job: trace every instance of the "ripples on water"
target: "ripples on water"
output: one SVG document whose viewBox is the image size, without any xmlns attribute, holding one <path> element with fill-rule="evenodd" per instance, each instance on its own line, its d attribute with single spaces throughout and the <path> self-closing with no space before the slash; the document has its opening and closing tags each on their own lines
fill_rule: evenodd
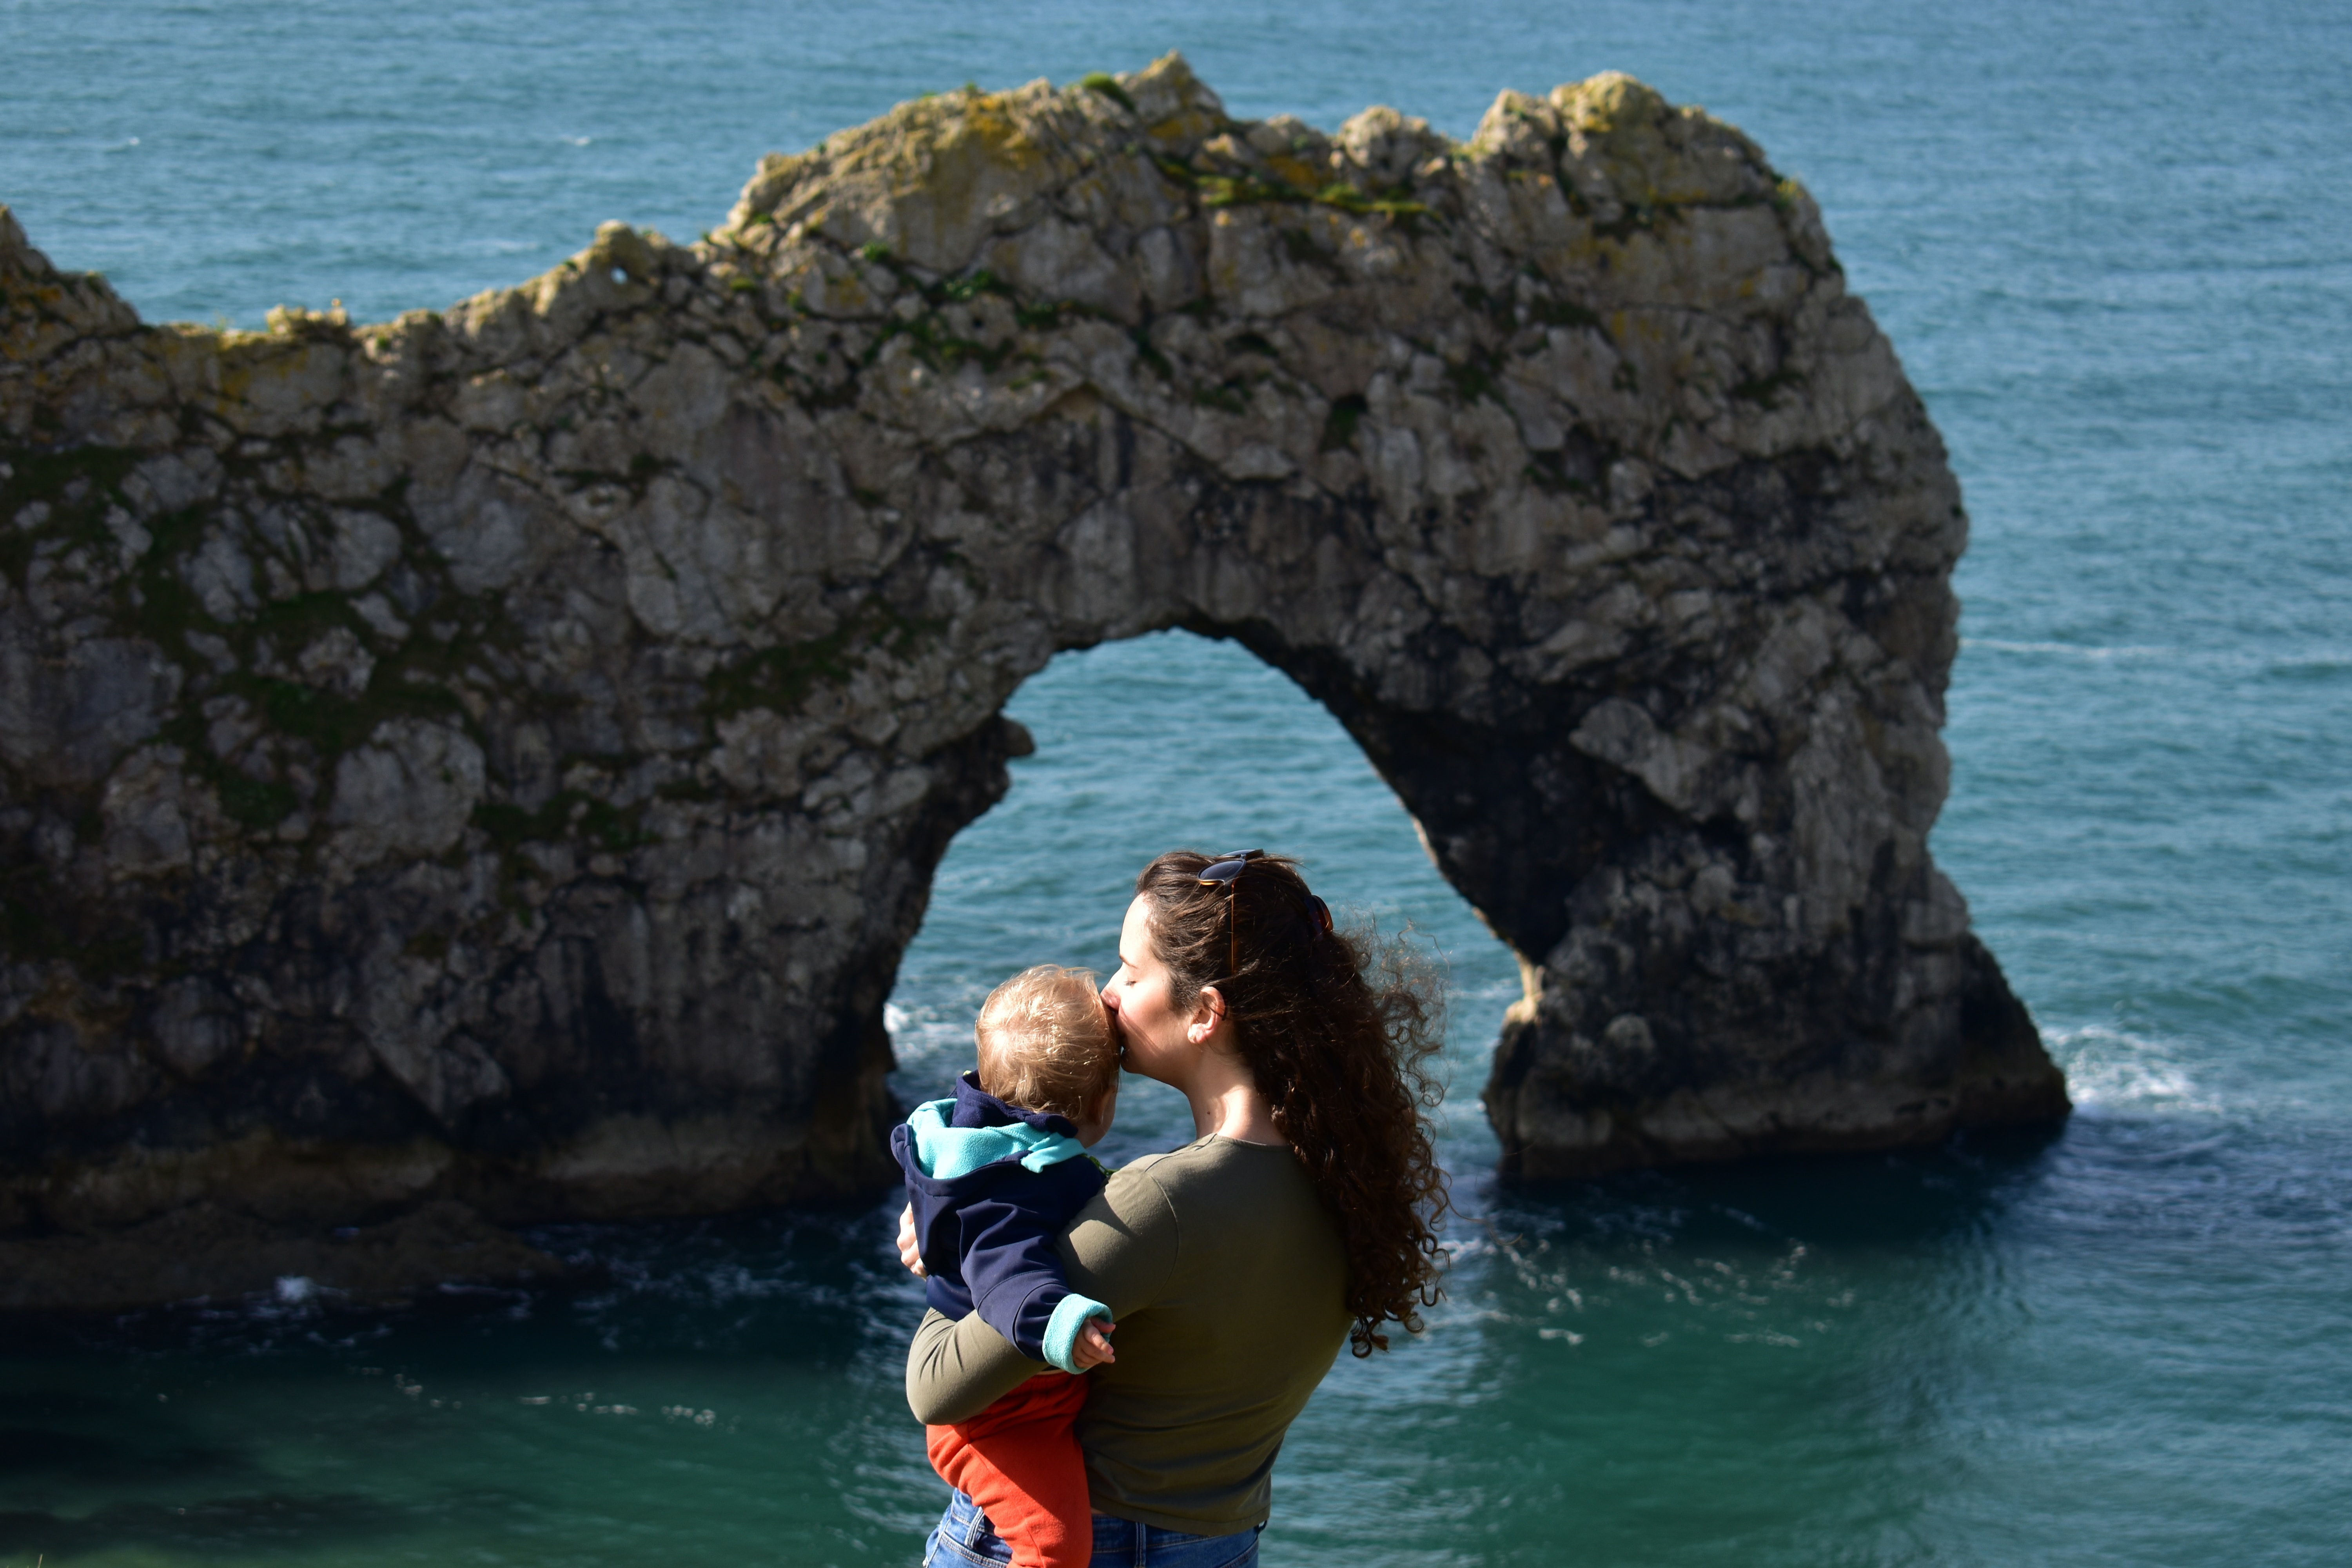
<svg viewBox="0 0 2352 1568">
<path fill-rule="evenodd" d="M 2339 1563 L 2352 1515 L 2352 221 L 2351 39 L 2332 6 L 2133 7 L 1490 4 L 1431 23 L 1409 6 L 970 7 L 267 6 L 243 0 L 87 7 L 0 2 L 0 193 L 62 265 L 106 268 L 151 318 L 257 320 L 281 298 L 377 317 L 521 279 L 619 216 L 689 235 L 721 215 L 760 149 L 799 145 L 920 90 L 1129 66 L 1180 44 L 1240 113 L 1297 112 L 1327 125 L 1379 99 L 1465 132 L 1493 94 L 1623 67 L 1742 123 L 1821 196 L 1850 275 L 1888 328 L 1951 443 L 1977 523 L 1949 731 L 1956 784 L 1935 843 L 2070 1075 L 2083 1110 L 2059 1139 L 1967 1137 L 1944 1150 L 1496 1190 L 1475 1090 L 1516 969 L 1421 857 L 1408 820 L 1330 721 L 1239 650 L 1171 636 L 1062 658 L 1015 700 L 1040 742 L 1004 804 L 957 840 L 892 1003 L 906 1098 L 937 1093 L 962 1060 L 971 1005 L 1004 973 L 1045 959 L 1105 967 L 1136 863 L 1167 843 L 1292 849 L 1334 902 L 1417 931 L 1452 966 L 1452 1300 L 1393 1357 L 1338 1369 L 1285 1450 L 1269 1563 Z M 574 1292 L 446 1293 L 401 1313 L 354 1314 L 302 1295 L 73 1327 L 10 1325 L 0 1343 L 0 1564 L 907 1563 L 940 1498 L 898 1394 L 901 1347 L 919 1299 L 889 1258 L 888 1206 L 538 1233 L 594 1279 Z M 1113 1158 L 1180 1141 L 1181 1105 L 1151 1089 L 1124 1096 Z"/>
</svg>

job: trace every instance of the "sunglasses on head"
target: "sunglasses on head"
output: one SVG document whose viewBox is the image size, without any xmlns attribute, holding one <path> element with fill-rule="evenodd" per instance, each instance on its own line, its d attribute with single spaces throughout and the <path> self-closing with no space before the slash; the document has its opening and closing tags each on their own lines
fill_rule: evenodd
<svg viewBox="0 0 2352 1568">
<path fill-rule="evenodd" d="M 1223 888 L 1227 893 L 1227 917 L 1229 931 L 1229 977 L 1239 974 L 1238 944 L 1238 891 L 1242 877 L 1251 865 L 1264 858 L 1265 852 L 1260 848 L 1221 856 L 1196 874 L 1197 884 L 1204 888 Z M 1318 935 L 1329 932 L 1334 925 L 1325 900 L 1309 894 L 1307 898 L 1308 915 Z"/>
</svg>

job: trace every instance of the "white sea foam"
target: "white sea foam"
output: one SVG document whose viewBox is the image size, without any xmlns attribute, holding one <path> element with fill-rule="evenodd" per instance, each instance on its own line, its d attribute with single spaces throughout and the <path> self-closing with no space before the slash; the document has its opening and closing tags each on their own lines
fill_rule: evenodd
<svg viewBox="0 0 2352 1568">
<path fill-rule="evenodd" d="M 943 1064 L 952 1062 L 963 1065 L 971 1051 L 971 1026 L 968 1019 L 959 1021 L 925 1016 L 919 1011 L 901 1011 L 897 1021 L 889 1023 L 893 1047 L 900 1070 L 926 1078 L 938 1072 Z"/>
<path fill-rule="evenodd" d="M 2214 1111 L 2222 1109 L 2219 1099 L 2179 1061 L 2179 1052 L 2167 1043 L 2105 1026 L 2090 1026 L 2074 1029 L 2044 1031 L 2044 1046 L 2066 1075 L 2070 1093 L 2078 1110 L 2088 1113 L 2146 1111 Z"/>
<path fill-rule="evenodd" d="M 1960 647 L 1998 653 L 2075 658 L 2095 663 L 2159 661 L 2179 667 L 2242 676 L 2322 675 L 2338 672 L 2352 665 L 2352 650 L 2337 644 L 2239 647 L 2185 647 L 2157 645 L 2097 645 L 2049 640 L 2026 640 L 1963 637 Z"/>
<path fill-rule="evenodd" d="M 2029 641 L 1969 637 L 1961 639 L 1962 649 L 1981 648 L 1991 651 L 2021 654 L 2069 656 L 2097 661 L 2165 657 L 2179 650 L 2155 646 L 2101 646 L 2047 641 Z"/>
</svg>

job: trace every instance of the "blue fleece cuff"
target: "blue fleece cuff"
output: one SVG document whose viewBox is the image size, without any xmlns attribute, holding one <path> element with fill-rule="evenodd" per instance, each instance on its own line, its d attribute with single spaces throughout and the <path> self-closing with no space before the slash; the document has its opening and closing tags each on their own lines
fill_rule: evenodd
<svg viewBox="0 0 2352 1568">
<path fill-rule="evenodd" d="M 1097 1317 L 1108 1321 L 1113 1317 L 1108 1306 L 1074 1292 L 1064 1297 L 1051 1315 L 1043 1338 L 1044 1357 L 1053 1365 L 1073 1374 L 1082 1370 L 1072 1361 L 1076 1342 L 1087 1321 Z"/>
</svg>

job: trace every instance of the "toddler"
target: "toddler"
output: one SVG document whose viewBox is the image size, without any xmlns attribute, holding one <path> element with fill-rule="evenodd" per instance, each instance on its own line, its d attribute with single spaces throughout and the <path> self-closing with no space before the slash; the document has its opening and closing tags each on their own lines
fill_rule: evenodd
<svg viewBox="0 0 2352 1568">
<path fill-rule="evenodd" d="M 1118 1047 L 1092 973 L 1045 964 L 1024 971 L 993 990 L 977 1018 L 978 1072 L 962 1075 L 953 1097 L 923 1103 L 892 1134 L 892 1150 L 903 1167 L 931 1307 L 954 1318 L 975 1311 L 1026 1355 L 1060 1370 L 1037 1375 L 966 1423 L 926 1428 L 929 1457 L 943 1480 L 975 1500 L 1022 1568 L 1083 1568 L 1092 1554 L 1091 1507 L 1083 1460 L 1072 1429 L 1087 1388 L 1077 1373 L 1111 1359 L 1108 1306 L 1069 1290 L 1055 1245 L 1061 1229 L 1105 1184 L 1104 1170 L 1086 1152 L 1113 1122 L 1119 1068 Z"/>
</svg>

